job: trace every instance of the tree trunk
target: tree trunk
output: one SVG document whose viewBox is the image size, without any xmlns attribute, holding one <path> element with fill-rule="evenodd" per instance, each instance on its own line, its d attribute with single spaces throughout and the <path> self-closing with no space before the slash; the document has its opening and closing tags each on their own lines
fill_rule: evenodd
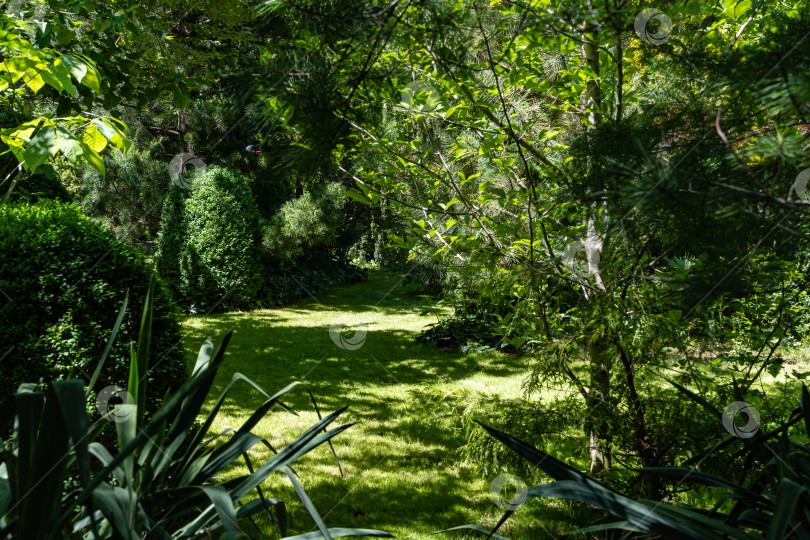
<svg viewBox="0 0 810 540">
<path fill-rule="evenodd" d="M 609 470 L 611 466 L 610 439 L 610 407 L 609 403 L 610 393 L 610 374 L 612 362 L 608 349 L 608 341 L 603 337 L 593 337 L 588 342 L 588 353 L 590 365 L 590 386 L 587 399 L 587 411 L 589 438 L 590 460 L 590 473 L 595 474 L 603 470 Z"/>
<path fill-rule="evenodd" d="M 587 345 L 590 368 L 590 386 L 587 399 L 587 405 L 590 457 L 590 473 L 594 474 L 611 468 L 609 407 L 611 359 L 608 350 L 608 340 L 602 336 L 591 336 Z M 587 225 L 586 254 L 588 261 L 588 273 L 593 279 L 596 286 L 588 296 L 588 301 L 595 305 L 597 301 L 596 296 L 605 290 L 600 271 L 600 254 L 605 238 L 597 230 L 595 219 L 598 213 L 594 212 Z M 581 101 L 587 131 L 595 129 L 600 121 L 601 93 L 598 81 L 592 79 L 587 82 Z M 586 22 L 581 29 L 582 43 L 581 58 L 597 75 L 600 70 L 599 53 L 596 41 L 597 28 Z"/>
<path fill-rule="evenodd" d="M 620 358 L 623 366 L 628 388 L 630 411 L 634 418 L 634 444 L 639 455 L 643 467 L 651 467 L 656 465 L 658 449 L 647 440 L 645 409 L 638 394 L 635 384 L 635 377 L 633 369 L 633 362 L 624 349 L 619 346 Z M 655 475 L 646 475 L 642 478 L 641 495 L 650 500 L 661 500 L 661 486 L 659 478 Z"/>
<path fill-rule="evenodd" d="M 379 208 L 379 215 L 378 220 L 375 221 L 372 231 L 374 243 L 374 260 L 382 268 L 385 263 L 385 253 L 384 249 L 386 244 L 385 232 L 387 219 L 387 214 L 386 210 L 387 206 L 387 201 L 385 197 L 381 196 Z"/>
</svg>

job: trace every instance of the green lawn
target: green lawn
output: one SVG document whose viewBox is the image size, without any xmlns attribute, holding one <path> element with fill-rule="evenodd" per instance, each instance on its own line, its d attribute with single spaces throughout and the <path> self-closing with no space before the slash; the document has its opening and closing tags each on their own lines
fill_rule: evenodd
<svg viewBox="0 0 810 540">
<path fill-rule="evenodd" d="M 186 350 L 191 362 L 205 335 L 219 341 L 228 330 L 236 330 L 215 387 L 221 388 L 237 371 L 251 378 L 271 394 L 293 381 L 304 381 L 314 392 L 323 413 L 350 406 L 338 423 L 357 423 L 335 439 L 334 446 L 343 466 L 343 477 L 326 445 L 301 459 L 295 466 L 302 483 L 329 527 L 355 527 L 383 529 L 398 537 L 423 538 L 438 530 L 471 522 L 491 528 L 504 512 L 490 498 L 489 487 L 494 478 L 484 478 L 475 464 L 464 463 L 457 450 L 465 442 L 456 422 L 424 396 L 426 391 L 451 392 L 461 389 L 494 392 L 504 399 L 519 395 L 525 367 L 520 358 L 494 353 L 464 355 L 418 345 L 413 338 L 434 318 L 419 315 L 435 302 L 412 293 L 397 278 L 381 276 L 364 283 L 341 286 L 281 309 L 191 317 L 184 320 Z M 253 431 L 280 448 L 318 419 L 305 391 L 299 391 L 286 401 L 300 416 L 278 410 L 266 416 Z M 571 514 L 562 507 L 552 508 L 532 501 L 520 510 L 499 532 L 513 538 L 547 538 L 568 528 L 561 524 Z M 244 383 L 233 390 L 212 430 L 216 433 L 239 426 L 264 399 Z M 265 483 L 269 496 L 288 502 L 290 535 L 312 531 L 316 528 L 285 476 L 278 474 Z M 332 325 L 366 324 L 365 341 L 349 336 L 360 347 L 351 351 L 337 346 L 329 335 Z M 257 519 L 262 536 L 279 536 L 265 518 Z M 268 458 L 268 451 L 254 449 L 253 458 Z M 246 474 L 247 468 L 232 473 Z"/>
</svg>

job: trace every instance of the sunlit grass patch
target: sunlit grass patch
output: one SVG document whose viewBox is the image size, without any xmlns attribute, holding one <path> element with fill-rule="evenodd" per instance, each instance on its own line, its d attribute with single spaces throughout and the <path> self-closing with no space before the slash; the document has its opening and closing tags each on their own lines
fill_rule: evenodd
<svg viewBox="0 0 810 540">
<path fill-rule="evenodd" d="M 191 317 L 184 320 L 186 352 L 191 360 L 204 336 L 219 338 L 233 328 L 234 336 L 214 387 L 222 388 L 236 371 L 249 377 L 271 394 L 294 381 L 304 381 L 314 393 L 322 414 L 350 406 L 337 423 L 357 423 L 333 441 L 343 472 L 343 477 L 327 445 L 301 458 L 295 467 L 306 490 L 329 526 L 385 529 L 398 537 L 425 538 L 435 531 L 467 523 L 492 527 L 504 513 L 492 500 L 488 491 L 493 478 L 484 478 L 475 464 L 463 461 L 458 449 L 466 442 L 456 417 L 424 394 L 493 393 L 505 398 L 519 398 L 525 367 L 520 358 L 493 352 L 464 355 L 415 344 L 414 337 L 432 320 L 420 315 L 434 300 L 410 293 L 396 278 L 377 278 L 366 283 L 336 287 L 321 295 L 281 309 Z M 275 410 L 252 430 L 280 449 L 318 418 L 307 393 L 302 389 L 286 402 L 299 416 Z M 559 534 L 572 514 L 565 508 L 547 508 L 535 503 L 521 510 L 502 532 L 514 538 L 548 538 L 545 527 Z M 231 391 L 211 431 L 215 433 L 238 428 L 264 399 L 260 393 L 241 382 Z M 288 503 L 290 535 L 312 531 L 316 527 L 285 477 L 279 474 L 264 484 L 269 495 Z M 357 324 L 365 336 L 347 331 L 342 342 L 333 329 Z M 258 519 L 261 536 L 279 535 L 266 519 Z M 257 446 L 250 454 L 254 463 L 271 455 L 268 449 Z M 229 473 L 234 476 L 248 472 L 244 466 Z"/>
</svg>

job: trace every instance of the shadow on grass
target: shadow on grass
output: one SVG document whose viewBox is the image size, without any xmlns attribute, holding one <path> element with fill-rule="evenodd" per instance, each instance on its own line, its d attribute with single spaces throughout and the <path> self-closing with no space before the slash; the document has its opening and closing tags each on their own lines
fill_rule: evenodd
<svg viewBox="0 0 810 540">
<path fill-rule="evenodd" d="M 343 482 L 339 478 L 336 482 L 322 483 L 307 490 L 314 504 L 320 508 L 327 524 L 344 527 L 377 529 L 389 532 L 396 537 L 409 537 L 408 531 L 417 531 L 419 536 L 427 536 L 439 531 L 473 523 L 492 529 L 505 512 L 491 500 L 488 493 L 473 495 L 481 500 L 471 508 L 468 482 L 464 479 L 440 477 L 423 478 L 418 484 L 409 483 L 407 477 L 395 484 L 388 482 L 384 485 L 373 478 L 361 478 Z M 514 538 L 556 539 L 561 532 L 560 524 L 572 521 L 572 511 L 568 508 L 543 507 L 530 503 L 517 511 L 525 518 L 530 518 L 533 524 L 517 527 L 509 522 L 499 530 L 499 534 Z M 314 522 L 298 511 L 291 521 L 300 533 L 316 530 Z M 410 464 L 387 459 L 382 466 L 394 469 L 404 468 Z M 470 531 L 459 531 L 435 537 L 449 539 L 467 537 Z M 473 532 L 473 537 L 486 538 Z M 471 513 L 479 515 L 471 519 Z"/>
<path fill-rule="evenodd" d="M 306 383 L 315 395 L 322 414 L 350 406 L 334 425 L 358 422 L 333 441 L 347 476 L 341 478 L 326 447 L 303 457 L 297 467 L 309 495 L 330 526 L 386 529 L 398 536 L 426 536 L 435 531 L 467 523 L 493 526 L 503 513 L 488 497 L 489 480 L 482 479 L 476 468 L 462 462 L 457 450 L 465 441 L 456 424 L 445 419 L 437 409 L 412 395 L 438 384 L 462 384 L 485 372 L 489 380 L 512 381 L 526 372 L 522 358 L 494 353 L 465 356 L 414 343 L 419 327 L 431 321 L 417 317 L 428 306 L 425 299 L 392 287 L 394 282 L 377 280 L 361 284 L 337 287 L 318 297 L 319 304 L 310 298 L 288 308 L 193 318 L 187 324 L 186 350 L 191 360 L 204 337 L 211 335 L 217 344 L 229 330 L 235 331 L 214 387 L 221 388 L 239 371 L 271 394 L 296 380 Z M 285 403 L 304 416 L 297 418 L 282 412 L 273 413 L 252 431 L 282 447 L 311 424 L 314 410 L 308 394 L 302 390 L 285 397 Z M 224 426 L 238 428 L 265 398 L 245 383 L 234 385 L 220 412 Z M 315 525 L 299 503 L 293 489 L 276 478 L 272 495 L 289 503 L 296 534 L 310 531 Z M 336 344 L 328 329 L 335 323 L 368 322 L 367 333 L 353 341 L 360 346 L 353 351 Z M 522 522 L 519 537 L 549 537 L 541 524 L 562 520 L 569 513 L 534 505 L 543 517 Z M 265 537 L 273 527 L 259 522 Z"/>
<path fill-rule="evenodd" d="M 500 362 L 452 353 L 414 343 L 415 333 L 392 330 L 373 330 L 368 332 L 363 346 L 353 351 L 341 349 L 330 339 L 328 327 L 279 327 L 255 322 L 216 321 L 206 325 L 206 331 L 216 336 L 215 343 L 219 342 L 229 329 L 236 328 L 215 384 L 223 387 L 236 372 L 246 375 L 271 394 L 294 381 L 304 382 L 310 387 L 324 410 L 335 410 L 349 404 L 355 413 L 369 415 L 388 415 L 392 403 L 406 399 L 404 392 L 413 387 L 422 387 L 439 382 L 461 381 L 483 370 L 490 376 L 505 377 L 521 376 L 524 369 L 515 358 L 504 356 Z M 298 408 L 311 409 L 307 396 L 302 393 L 290 399 L 290 403 Z M 202 343 L 202 333 L 194 332 L 186 341 Z M 244 403 L 227 400 L 225 407 L 245 407 Z M 250 391 L 246 385 L 234 388 L 238 396 Z M 260 399 L 259 392 L 254 392 L 256 401 Z"/>
<path fill-rule="evenodd" d="M 191 343 L 201 344 L 205 336 L 212 335 L 216 345 L 229 330 L 235 330 L 216 384 L 227 382 L 235 372 L 242 372 L 268 391 L 299 380 L 319 389 L 318 395 L 324 398 L 341 398 L 345 387 L 358 385 L 365 388 L 370 395 L 379 393 L 378 387 L 424 385 L 443 380 L 462 380 L 483 369 L 490 376 L 503 377 L 519 376 L 526 371 L 519 359 L 505 355 L 498 358 L 489 357 L 485 360 L 475 356 L 466 356 L 415 343 L 416 333 L 399 330 L 376 330 L 370 325 L 364 341 L 357 350 L 346 350 L 335 344 L 329 334 L 329 326 L 293 327 L 274 325 L 272 317 L 243 314 L 243 320 L 219 316 L 207 318 L 204 330 L 191 330 L 186 338 L 187 348 L 191 351 Z"/>
<path fill-rule="evenodd" d="M 294 305 L 277 308 L 284 311 L 298 314 L 311 312 L 336 311 L 347 313 L 358 313 L 372 311 L 387 315 L 411 313 L 418 307 L 424 308 L 432 306 L 435 302 L 431 297 L 420 293 L 417 284 L 401 281 L 375 279 L 359 284 L 346 284 L 333 287 L 314 295 L 305 297 Z"/>
</svg>

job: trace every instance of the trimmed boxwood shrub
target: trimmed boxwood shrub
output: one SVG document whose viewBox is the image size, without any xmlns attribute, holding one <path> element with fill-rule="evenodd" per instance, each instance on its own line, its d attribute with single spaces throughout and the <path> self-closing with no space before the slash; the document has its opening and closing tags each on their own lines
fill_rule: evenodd
<svg viewBox="0 0 810 540">
<path fill-rule="evenodd" d="M 254 301 L 262 282 L 258 247 L 260 238 L 258 209 L 250 188 L 242 176 L 231 170 L 216 166 L 206 168 L 205 172 L 194 179 L 194 187 L 184 202 L 183 219 L 171 216 L 172 208 L 165 208 L 171 215 L 161 224 L 161 258 L 170 259 L 178 243 L 178 233 L 182 238 L 179 260 L 179 278 L 178 289 L 183 303 L 191 305 L 194 311 L 217 307 L 223 308 L 249 304 Z M 172 280 L 173 263 L 169 259 L 159 263 L 164 276 Z M 176 199 L 167 199 L 166 204 L 175 204 Z"/>
<path fill-rule="evenodd" d="M 171 184 L 163 204 L 161 216 L 161 226 L 157 236 L 156 244 L 157 248 L 156 255 L 156 269 L 158 276 L 162 278 L 175 298 L 179 298 L 180 292 L 179 288 L 180 280 L 180 257 L 183 250 L 186 236 L 185 205 L 185 199 L 188 191 L 178 186 Z"/>
<path fill-rule="evenodd" d="M 79 207 L 44 199 L 35 205 L 15 204 L 0 205 L 0 369 L 0 392 L 3 397 L 15 391 L 20 383 L 63 378 L 73 371 L 73 375 L 88 380 L 104 350 L 126 293 L 130 291 L 129 309 L 106 363 L 97 389 L 113 383 L 126 387 L 131 345 L 137 342 L 140 319 L 152 271 L 137 249 L 120 243 L 101 225 L 84 216 Z M 186 374 L 175 307 L 163 288 L 158 288 L 155 298 L 150 369 L 147 385 L 151 396 L 161 397 L 184 382 Z M 154 401 L 147 406 L 154 411 Z"/>
</svg>

